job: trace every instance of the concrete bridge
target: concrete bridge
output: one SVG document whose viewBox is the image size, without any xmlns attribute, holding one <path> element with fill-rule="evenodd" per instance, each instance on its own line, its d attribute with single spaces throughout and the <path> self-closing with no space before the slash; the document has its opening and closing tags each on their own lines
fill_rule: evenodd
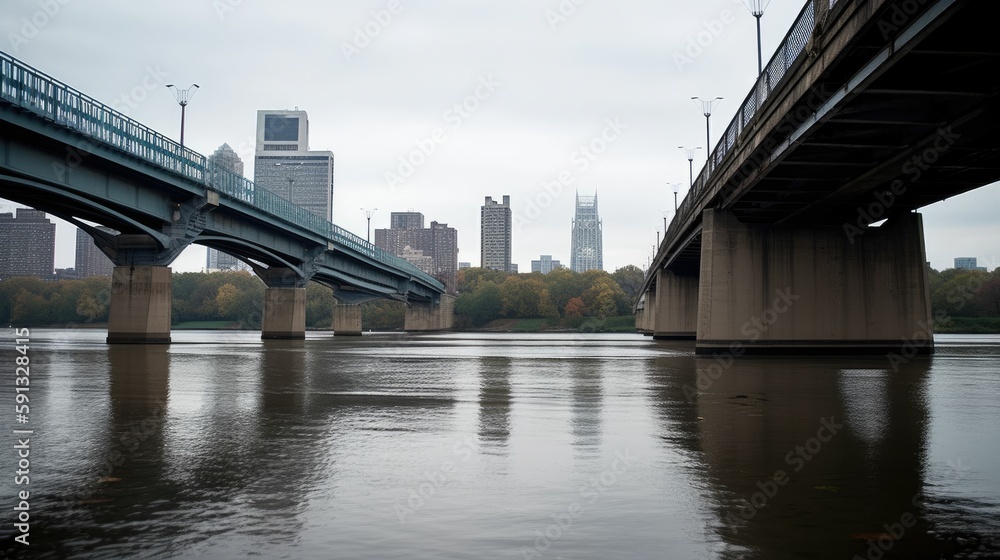
<svg viewBox="0 0 1000 560">
<path fill-rule="evenodd" d="M 1000 91 L 996 79 L 1000 65 L 1000 45 L 994 39 L 990 3 L 967 0 L 810 0 L 739 108 L 672 221 L 645 280 L 644 293 L 636 309 L 638 328 L 658 338 L 694 339 L 699 354 L 796 353 L 883 353 L 895 351 L 907 356 L 933 353 L 932 324 L 922 224 L 919 208 L 1000 180 Z"/>
<path fill-rule="evenodd" d="M 305 286 L 311 280 L 333 288 L 339 303 L 333 312 L 335 334 L 361 334 L 360 303 L 369 299 L 390 298 L 407 302 L 406 330 L 444 330 L 452 327 L 453 299 L 440 282 L 401 259 L 261 188 L 115 110 L 7 55 L 0 52 L 0 196 L 52 214 L 83 228 L 114 264 L 108 343 L 161 343 L 170 342 L 171 308 L 171 261 L 194 242 L 229 253 L 248 263 L 267 285 L 261 337 L 300 339 L 305 336 Z M 112 236 L 84 222 L 97 222 L 122 233 Z"/>
</svg>

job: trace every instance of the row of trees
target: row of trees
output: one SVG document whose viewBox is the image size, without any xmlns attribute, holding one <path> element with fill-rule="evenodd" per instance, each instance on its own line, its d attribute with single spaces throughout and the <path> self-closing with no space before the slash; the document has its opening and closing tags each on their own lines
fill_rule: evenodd
<svg viewBox="0 0 1000 560">
<path fill-rule="evenodd" d="M 561 268 L 548 274 L 511 274 L 478 268 L 461 270 L 458 276 L 457 323 L 458 328 L 475 328 L 500 318 L 544 318 L 556 323 L 580 317 L 601 318 L 631 314 L 643 282 L 643 271 L 634 266 L 626 266 L 612 273 L 596 270 L 580 273 Z M 111 289 L 109 277 L 93 277 L 81 280 L 44 281 L 34 278 L 12 278 L 0 282 L 0 322 L 29 326 L 107 322 Z M 261 323 L 265 285 L 255 276 L 246 272 L 174 274 L 172 284 L 172 316 L 175 323 L 214 321 L 236 328 L 258 329 Z M 929 270 L 929 283 L 932 307 L 937 317 L 1000 317 L 1000 268 L 991 272 L 950 269 L 942 271 Z M 379 300 L 363 304 L 364 327 L 379 330 L 402 328 L 405 306 L 398 302 Z M 306 325 L 311 328 L 329 328 L 332 321 L 333 291 L 312 282 L 307 289 Z"/>
<path fill-rule="evenodd" d="M 581 273 L 561 268 L 544 275 L 539 273 L 525 274 L 512 274 L 479 268 L 461 270 L 458 277 L 458 297 L 456 305 L 459 327 L 478 327 L 498 318 L 542 318 L 555 321 L 579 317 L 593 317 L 602 318 L 631 314 L 643 282 L 643 270 L 630 264 L 610 274 L 602 270 L 593 270 Z"/>
</svg>

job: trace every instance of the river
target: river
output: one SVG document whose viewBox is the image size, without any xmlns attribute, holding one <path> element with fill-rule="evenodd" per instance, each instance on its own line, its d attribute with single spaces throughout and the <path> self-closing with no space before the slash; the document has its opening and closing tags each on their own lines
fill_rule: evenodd
<svg viewBox="0 0 1000 560">
<path fill-rule="evenodd" d="M 106 346 L 102 330 L 30 330 L 30 413 L 27 424 L 15 421 L 14 331 L 5 329 L 1 426 L 6 434 L 0 457 L 3 549 L 10 558 L 280 558 L 297 559 L 540 558 L 563 559 L 1000 558 L 1000 336 L 937 336 L 937 354 L 929 358 L 742 358 L 734 361 L 695 358 L 691 342 L 659 342 L 640 335 L 451 333 L 434 335 L 374 334 L 350 338 L 310 332 L 306 341 L 261 341 L 257 332 L 175 331 L 170 346 Z M 30 482 L 15 485 L 20 435 L 12 430 L 29 430 Z M 28 490 L 28 547 L 15 541 L 20 491 Z"/>
</svg>

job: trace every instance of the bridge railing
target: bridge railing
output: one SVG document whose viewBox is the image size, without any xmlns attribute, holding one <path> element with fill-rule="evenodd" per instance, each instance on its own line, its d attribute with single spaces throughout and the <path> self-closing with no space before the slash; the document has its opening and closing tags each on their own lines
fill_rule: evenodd
<svg viewBox="0 0 1000 560">
<path fill-rule="evenodd" d="M 302 227 L 327 239 L 408 273 L 428 284 L 444 290 L 441 283 L 406 260 L 375 246 L 369 242 L 265 189 L 257 189 L 252 181 L 215 164 L 206 157 L 187 148 L 133 119 L 0 51 L 0 99 L 81 134 L 94 141 L 104 144 L 156 166 L 204 185 L 226 196 L 297 227 Z"/>
<path fill-rule="evenodd" d="M 798 61 L 815 28 L 815 0 L 808 0 L 788 32 L 759 76 L 751 90 L 740 106 L 715 147 L 708 157 L 704 166 L 678 208 L 664 238 L 664 244 L 669 239 L 675 238 L 686 219 L 678 219 L 687 216 L 695 210 L 699 200 L 714 172 L 737 145 L 741 134 L 759 112 L 774 90 L 783 86 L 783 79 L 788 70 Z M 831 9 L 839 0 L 823 0 L 828 2 Z"/>
</svg>

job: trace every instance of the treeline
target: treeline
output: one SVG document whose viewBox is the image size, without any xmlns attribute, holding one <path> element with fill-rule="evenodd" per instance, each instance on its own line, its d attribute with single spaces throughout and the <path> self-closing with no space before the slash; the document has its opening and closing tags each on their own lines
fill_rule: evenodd
<svg viewBox="0 0 1000 560">
<path fill-rule="evenodd" d="M 634 266 L 627 266 L 610 273 L 598 270 L 579 273 L 560 268 L 548 274 L 510 274 L 478 268 L 459 270 L 456 328 L 479 328 L 496 319 L 544 319 L 548 326 L 579 327 L 585 319 L 630 315 L 642 285 L 644 271 Z M 13 278 L 0 281 L 0 323 L 23 326 L 107 323 L 111 292 L 110 277 L 92 277 L 81 280 L 44 281 L 36 278 Z M 213 322 L 228 328 L 259 329 L 261 324 L 265 284 L 249 272 L 220 272 L 216 273 L 175 273 L 172 282 L 172 318 L 174 324 Z M 1000 268 L 991 272 L 954 269 L 939 271 L 930 269 L 929 284 L 936 331 L 941 332 L 1000 332 Z M 377 300 L 362 305 L 362 321 L 365 329 L 391 330 L 403 328 L 405 305 L 395 301 Z M 306 327 L 313 329 L 329 329 L 332 323 L 333 291 L 311 282 L 307 288 Z"/>
<path fill-rule="evenodd" d="M 103 324 L 108 321 L 111 293 L 110 277 L 92 277 L 80 280 L 44 281 L 30 276 L 0 280 L 0 323 L 22 326 L 47 326 Z M 172 277 L 172 324 L 196 327 L 201 324 L 214 328 L 257 329 L 261 328 L 265 285 L 259 278 L 248 272 L 219 272 L 215 273 L 175 273 Z M 362 322 L 365 329 L 382 330 L 403 329 L 405 305 L 397 301 L 375 300 L 362 304 Z M 307 329 L 328 329 L 332 327 L 333 290 L 315 283 L 307 285 L 306 316 Z"/>
<path fill-rule="evenodd" d="M 643 281 L 643 271 L 631 264 L 610 274 L 600 269 L 579 273 L 561 267 L 549 273 L 513 274 L 480 268 L 462 269 L 458 276 L 458 298 L 456 302 L 456 328 L 476 328 L 500 318 L 545 318 L 551 326 L 578 327 L 581 318 L 592 317 L 600 319 L 614 316 L 631 315 Z"/>
</svg>

